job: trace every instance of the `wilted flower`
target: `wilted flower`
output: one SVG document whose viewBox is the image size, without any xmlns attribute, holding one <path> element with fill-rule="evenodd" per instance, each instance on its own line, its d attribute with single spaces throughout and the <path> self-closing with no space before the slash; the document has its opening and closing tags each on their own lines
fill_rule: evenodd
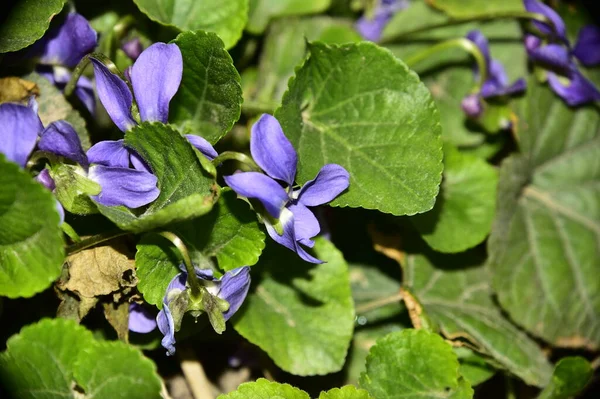
<svg viewBox="0 0 600 399">
<path fill-rule="evenodd" d="M 320 232 L 319 222 L 309 207 L 321 205 L 331 201 L 349 187 L 349 174 L 342 166 L 335 164 L 327 164 L 322 168 L 314 179 L 306 182 L 302 188 L 293 189 L 296 174 L 297 158 L 296 151 L 284 134 L 278 121 L 272 115 L 265 114 L 253 125 L 250 143 L 251 154 L 258 165 L 265 171 L 267 175 L 257 172 L 244 172 L 224 177 L 226 183 L 238 194 L 250 198 L 257 198 L 273 218 L 280 220 L 283 230 L 281 235 L 266 217 L 265 222 L 269 235 L 278 243 L 294 251 L 304 260 L 314 263 L 323 263 L 303 250 L 300 244 L 310 247 L 315 246 L 312 238 Z M 284 183 L 283 188 L 279 182 Z"/>
<path fill-rule="evenodd" d="M 410 3 L 409 0 L 378 0 L 373 12 L 372 15 L 364 15 L 357 21 L 355 26 L 357 30 L 364 39 L 376 42 L 380 40 L 382 33 L 384 29 L 395 13 L 408 7 Z"/>
</svg>

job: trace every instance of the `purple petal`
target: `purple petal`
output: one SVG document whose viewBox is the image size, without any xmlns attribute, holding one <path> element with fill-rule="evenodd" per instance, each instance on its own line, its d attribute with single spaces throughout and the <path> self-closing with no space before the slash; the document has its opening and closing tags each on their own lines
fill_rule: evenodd
<svg viewBox="0 0 600 399">
<path fill-rule="evenodd" d="M 170 303 L 169 293 L 174 290 L 178 290 L 182 291 L 186 289 L 187 274 L 186 272 L 182 272 L 174 276 L 167 287 L 164 299 L 163 298 L 163 303 Z"/>
<path fill-rule="evenodd" d="M 486 65 L 488 65 L 488 70 L 491 63 L 491 59 L 488 40 L 481 31 L 477 30 L 473 30 L 467 33 L 466 38 L 474 43 L 478 48 L 484 57 L 485 59 Z M 477 65 L 475 67 L 476 71 L 476 75 L 478 74 Z"/>
<path fill-rule="evenodd" d="M 367 16 L 362 16 L 355 25 L 356 29 L 365 40 L 376 41 L 380 39 L 384 29 L 395 13 L 408 7 L 411 3 L 407 0 L 380 0 L 375 9 L 372 19 L 367 18 Z"/>
<path fill-rule="evenodd" d="M 253 158 L 260 167 L 271 177 L 282 181 L 288 184 L 288 186 L 293 186 L 296 173 L 297 155 L 295 150 L 290 142 L 284 134 L 280 125 L 276 118 L 268 114 L 263 114 L 257 122 L 255 122 L 251 129 L 250 150 Z"/>
<path fill-rule="evenodd" d="M 548 80 L 549 84 L 555 93 L 561 97 L 569 106 L 578 106 L 589 102 L 600 101 L 600 91 L 574 67 L 570 71 L 569 77 L 570 81 L 566 86 L 561 82 L 558 76 L 551 72 L 548 73 Z"/>
<path fill-rule="evenodd" d="M 464 113 L 469 117 L 474 119 L 479 117 L 483 112 L 483 105 L 480 96 L 477 94 L 471 94 L 464 97 L 461 103 L 461 107 Z"/>
<path fill-rule="evenodd" d="M 279 235 L 272 225 L 268 223 L 265 223 L 269 236 L 275 241 L 281 245 L 295 252 L 304 260 L 311 263 L 319 264 L 323 262 L 307 253 L 298 243 L 295 236 L 295 226 L 293 213 L 287 208 L 282 211 L 280 220 L 283 227 L 283 234 Z"/>
<path fill-rule="evenodd" d="M 2 103 L 0 106 L 0 123 L 3 133 L 0 142 L 0 153 L 4 154 L 8 160 L 16 163 L 22 167 L 25 167 L 28 158 L 36 143 L 39 133 L 43 130 L 43 126 L 36 112 L 27 106 L 11 103 Z"/>
<path fill-rule="evenodd" d="M 96 81 L 96 85 L 98 96 L 110 117 L 120 130 L 124 132 L 136 125 L 130 111 L 132 106 L 133 97 L 127 85 L 123 80 L 113 73 L 102 63 L 94 58 L 90 58 L 93 64 Z"/>
<path fill-rule="evenodd" d="M 59 226 L 64 222 L 65 214 L 64 209 L 61 203 L 57 200 L 55 200 L 55 205 L 57 212 L 59 215 Z"/>
<path fill-rule="evenodd" d="M 53 29 L 44 36 L 43 40 L 45 44 L 42 56 L 40 62 L 46 64 L 62 65 L 71 68 L 75 67 L 85 55 L 93 51 L 97 44 L 97 34 L 84 17 L 76 13 L 69 13 L 62 25 Z"/>
<path fill-rule="evenodd" d="M 293 205 L 291 205 L 287 208 L 294 214 L 294 227 L 295 237 L 298 242 L 309 247 L 314 245 L 312 238 L 319 234 L 320 230 L 320 225 L 317 219 L 311 210 L 310 210 L 305 206 L 300 203 Z"/>
<path fill-rule="evenodd" d="M 228 310 L 222 314 L 227 322 L 238 310 L 246 298 L 251 282 L 250 273 L 250 269 L 247 265 L 227 272 L 224 275 L 221 279 L 221 284 L 218 296 L 228 302 L 230 306 Z"/>
<path fill-rule="evenodd" d="M 580 30 L 579 32 L 577 41 L 573 50 L 573 54 L 577 57 L 582 64 L 589 67 L 600 64 L 600 27 L 593 25 L 587 25 Z"/>
<path fill-rule="evenodd" d="M 324 204 L 331 201 L 349 187 L 349 174 L 342 166 L 335 164 L 327 164 L 321 168 L 315 179 L 306 182 L 300 191 L 298 197 L 299 202 L 306 206 L 316 206 Z"/>
<path fill-rule="evenodd" d="M 139 304 L 135 303 L 131 303 L 129 309 L 129 330 L 138 333 L 148 333 L 154 330 L 157 326 L 156 318 L 147 308 Z"/>
<path fill-rule="evenodd" d="M 161 341 L 161 345 L 167 350 L 167 355 L 171 356 L 175 354 L 175 345 L 176 341 L 174 336 L 175 332 L 174 320 L 170 311 L 168 304 L 164 303 L 162 310 L 158 314 L 156 320 L 159 330 L 164 336 Z"/>
<path fill-rule="evenodd" d="M 136 37 L 124 43 L 121 47 L 125 54 L 134 61 L 138 58 L 143 51 L 144 50 L 143 45 L 140 40 L 140 39 Z"/>
<path fill-rule="evenodd" d="M 152 173 L 151 169 L 145 161 L 145 160 L 138 155 L 134 150 L 130 149 L 128 149 L 129 153 L 129 159 L 131 163 L 136 170 L 143 171 L 150 173 Z"/>
<path fill-rule="evenodd" d="M 137 208 L 148 204 L 156 199 L 161 191 L 156 187 L 157 177 L 149 173 L 132 169 L 107 167 L 99 165 L 93 165 L 89 171 L 89 178 L 99 184 L 102 188 L 100 194 L 91 198 L 97 202 L 106 206 L 114 206 L 123 205 L 129 208 Z"/>
<path fill-rule="evenodd" d="M 202 137 L 195 135 L 189 134 L 185 136 L 190 143 L 197 149 L 207 158 L 211 161 L 219 155 L 216 151 L 208 141 Z"/>
<path fill-rule="evenodd" d="M 81 76 L 78 81 L 75 89 L 75 93 L 84 105 L 89 112 L 93 115 L 95 114 L 95 109 L 96 103 L 93 86 L 91 81 L 87 78 L 85 76 Z"/>
<path fill-rule="evenodd" d="M 532 60 L 545 66 L 554 69 L 561 71 L 566 71 L 570 69 L 571 62 L 568 50 L 563 46 L 556 44 L 550 44 L 546 45 L 543 45 L 528 51 L 528 55 Z"/>
<path fill-rule="evenodd" d="M 41 183 L 44 187 L 51 191 L 52 191 L 56 188 L 55 183 L 52 177 L 51 177 L 48 169 L 44 169 L 36 176 L 36 180 Z"/>
<path fill-rule="evenodd" d="M 87 156 L 90 163 L 113 167 L 129 168 L 129 152 L 123 145 L 123 140 L 113 141 L 109 140 L 99 142 L 91 147 L 87 152 Z"/>
<path fill-rule="evenodd" d="M 284 189 L 273 179 L 261 173 L 255 172 L 244 172 L 224 177 L 225 182 L 239 195 L 249 198 L 255 198 L 261 201 L 261 202 L 272 217 L 279 218 L 281 212 L 288 200 L 288 195 Z"/>
<path fill-rule="evenodd" d="M 488 98 L 504 96 L 509 96 L 521 93 L 525 91 L 527 86 L 525 80 L 521 78 L 516 81 L 511 85 L 506 87 L 502 87 L 495 90 L 484 95 L 482 89 L 482 95 L 484 98 Z"/>
<path fill-rule="evenodd" d="M 524 0 L 525 9 L 529 12 L 541 14 L 549 19 L 555 27 L 556 31 L 546 24 L 539 22 L 534 22 L 537 28 L 545 35 L 558 35 L 559 38 L 566 42 L 566 32 L 565 25 L 561 17 L 550 7 L 536 0 Z"/>
<path fill-rule="evenodd" d="M 181 81 L 183 69 L 183 62 L 180 49 L 174 44 L 155 43 L 142 52 L 134 64 L 131 71 L 131 82 L 142 121 L 159 121 L 164 123 L 168 122 L 169 103 L 178 90 Z"/>
<path fill-rule="evenodd" d="M 87 157 L 82 147 L 81 142 L 77 134 L 72 125 L 65 121 L 60 120 L 52 123 L 41 133 L 38 147 L 40 150 L 55 154 L 69 159 L 76 162 L 85 167 L 89 165 Z"/>
</svg>

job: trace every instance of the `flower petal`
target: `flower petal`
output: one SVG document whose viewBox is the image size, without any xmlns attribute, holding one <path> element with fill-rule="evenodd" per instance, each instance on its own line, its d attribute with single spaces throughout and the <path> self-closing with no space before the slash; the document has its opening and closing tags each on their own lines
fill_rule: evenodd
<svg viewBox="0 0 600 399">
<path fill-rule="evenodd" d="M 273 226 L 267 222 L 265 224 L 268 234 L 274 241 L 295 252 L 304 260 L 311 263 L 319 264 L 323 262 L 307 253 L 299 244 L 296 240 L 294 218 L 293 214 L 288 208 L 284 208 L 281 214 L 280 222 L 282 222 L 283 230 L 283 234 L 279 235 Z"/>
<path fill-rule="evenodd" d="M 99 184 L 102 188 L 100 194 L 91 198 L 97 202 L 106 206 L 114 206 L 123 205 L 129 208 L 137 208 L 148 204 L 156 199 L 161 191 L 156 187 L 157 177 L 149 173 L 132 169 L 108 167 L 100 165 L 93 165 L 89 171 L 89 178 Z"/>
<path fill-rule="evenodd" d="M 538 63 L 548 68 L 560 71 L 566 71 L 570 69 L 571 62 L 568 50 L 563 46 L 556 44 L 547 44 L 549 45 L 544 45 L 528 50 L 529 58 Z"/>
<path fill-rule="evenodd" d="M 154 330 L 157 326 L 157 322 L 155 316 L 145 307 L 137 303 L 131 303 L 129 307 L 129 325 L 128 323 L 129 330 L 138 333 L 148 333 Z"/>
<path fill-rule="evenodd" d="M 46 188 L 51 191 L 53 191 L 56 187 L 55 183 L 53 179 L 50 174 L 48 169 L 43 169 L 36 177 L 35 179 Z"/>
<path fill-rule="evenodd" d="M 97 143 L 90 148 L 87 152 L 87 156 L 90 163 L 113 167 L 129 168 L 129 152 L 123 145 L 123 140 L 112 141 L 110 140 L 106 140 Z"/>
<path fill-rule="evenodd" d="M 175 354 L 175 344 L 176 342 L 174 334 L 175 334 L 175 329 L 173 317 L 167 304 L 163 304 L 163 308 L 158 314 L 156 318 L 157 325 L 160 331 L 163 335 L 163 339 L 161 340 L 161 344 L 167 351 L 167 355 L 171 356 Z"/>
<path fill-rule="evenodd" d="M 149 173 L 153 173 L 152 172 L 151 168 L 147 165 L 146 161 L 133 150 L 132 149 L 128 149 L 129 153 L 129 159 L 135 170 L 144 171 Z"/>
<path fill-rule="evenodd" d="M 75 89 L 75 93 L 77 96 L 85 106 L 88 111 L 93 115 L 95 114 L 96 101 L 93 87 L 92 83 L 86 76 L 81 76 L 78 81 Z"/>
<path fill-rule="evenodd" d="M 124 132 L 136 125 L 131 113 L 133 97 L 127 85 L 121 78 L 114 74 L 102 63 L 94 58 L 90 58 L 93 66 L 96 80 L 96 85 L 98 96 L 110 117 L 120 130 Z"/>
<path fill-rule="evenodd" d="M 272 217 L 279 218 L 281 212 L 288 200 L 288 195 L 284 189 L 273 179 L 261 173 L 255 172 L 243 172 L 228 176 L 223 177 L 228 186 L 232 188 L 239 195 L 249 198 L 255 198 L 261 201 L 261 202 Z"/>
<path fill-rule="evenodd" d="M 311 247 L 315 244 L 311 239 L 320 233 L 320 225 L 317 219 L 311 210 L 310 210 L 305 206 L 300 203 L 293 205 L 291 205 L 287 208 L 294 214 L 294 231 L 296 240 L 305 245 Z"/>
<path fill-rule="evenodd" d="M 471 94 L 464 97 L 461 102 L 461 107 L 463 111 L 468 117 L 473 118 L 478 118 L 483 112 L 483 104 L 479 95 L 477 94 Z"/>
<path fill-rule="evenodd" d="M 600 101 L 600 91 L 574 67 L 573 67 L 568 77 L 570 81 L 568 85 L 563 84 L 558 76 L 551 72 L 548 73 L 548 82 L 554 92 L 562 98 L 570 106 L 577 106 L 594 101 Z"/>
<path fill-rule="evenodd" d="M 567 42 L 565 25 L 561 17 L 550 7 L 537 0 L 524 0 L 524 4 L 525 8 L 528 12 L 542 14 L 550 20 L 554 26 L 555 30 L 547 24 L 540 22 L 534 22 L 537 28 L 545 35 L 556 35 L 563 41 Z"/>
<path fill-rule="evenodd" d="M 579 32 L 577 41 L 573 50 L 573 54 L 579 59 L 583 65 L 590 67 L 600 64 L 600 27 L 595 25 L 587 25 L 580 30 Z"/>
<path fill-rule="evenodd" d="M 250 150 L 253 158 L 260 167 L 271 177 L 282 181 L 292 186 L 296 175 L 297 155 L 295 150 L 290 142 L 284 134 L 282 129 L 276 118 L 268 114 L 263 114 L 257 122 L 255 122 L 251 129 Z"/>
<path fill-rule="evenodd" d="M 41 133 L 38 147 L 40 150 L 55 154 L 69 159 L 76 162 L 85 167 L 89 165 L 88 159 L 82 147 L 79 137 L 70 123 L 61 120 L 52 123 Z"/>
<path fill-rule="evenodd" d="M 491 63 L 491 59 L 488 40 L 481 31 L 477 30 L 473 30 L 467 33 L 466 38 L 474 43 L 478 48 L 484 57 L 485 59 L 486 65 L 488 65 L 488 70 Z M 475 74 L 478 75 L 478 68 L 476 63 L 475 68 Z"/>
<path fill-rule="evenodd" d="M 380 0 L 375 9 L 373 17 L 369 18 L 364 14 L 356 23 L 355 28 L 364 39 L 376 42 L 380 40 L 383 30 L 396 12 L 408 7 L 410 3 L 408 0 Z"/>
<path fill-rule="evenodd" d="M 144 51 L 143 45 L 138 37 L 136 37 L 122 44 L 121 48 L 125 53 L 128 57 L 135 61 L 140 55 Z"/>
<path fill-rule="evenodd" d="M 159 121 L 164 123 L 168 122 L 169 103 L 178 90 L 181 81 L 183 70 L 183 62 L 181 52 L 176 44 L 155 43 L 142 52 L 134 64 L 131 71 L 131 82 L 142 121 Z"/>
<path fill-rule="evenodd" d="M 0 142 L 0 153 L 4 154 L 8 160 L 16 163 L 22 167 L 25 167 L 28 158 L 36 143 L 39 133 L 43 130 L 43 126 L 36 112 L 29 107 L 13 103 L 2 103 L 0 106 L 0 123 L 3 133 Z"/>
<path fill-rule="evenodd" d="M 218 296 L 228 302 L 230 306 L 228 310 L 222 314 L 224 315 L 225 321 L 229 320 L 238 310 L 246 298 L 251 282 L 250 273 L 250 269 L 247 265 L 227 272 L 224 275 L 221 279 L 221 286 Z"/>
<path fill-rule="evenodd" d="M 185 136 L 190 143 L 197 149 L 207 158 L 211 161 L 219 155 L 216 151 L 208 141 L 202 137 L 195 135 L 189 134 Z"/>
<path fill-rule="evenodd" d="M 315 179 L 306 182 L 300 191 L 298 197 L 299 202 L 306 206 L 316 206 L 324 204 L 331 201 L 349 187 L 349 174 L 342 166 L 335 164 L 327 164 L 321 168 Z"/>
<path fill-rule="evenodd" d="M 54 28 L 46 34 L 42 40 L 44 45 L 43 52 L 40 59 L 40 63 L 47 64 L 62 65 L 70 68 L 74 68 L 84 56 L 93 51 L 97 44 L 97 34 L 86 19 L 82 15 L 75 13 L 71 13 L 67 15 L 63 24 Z"/>
</svg>

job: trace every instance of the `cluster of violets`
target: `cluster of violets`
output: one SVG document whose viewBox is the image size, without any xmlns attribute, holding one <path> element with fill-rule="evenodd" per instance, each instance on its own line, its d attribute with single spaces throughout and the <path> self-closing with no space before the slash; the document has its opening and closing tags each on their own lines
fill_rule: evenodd
<svg viewBox="0 0 600 399">
<path fill-rule="evenodd" d="M 572 47 L 567 37 L 565 25 L 561 17 L 550 7 L 538 0 L 523 0 L 524 7 L 529 12 L 543 15 L 550 23 L 533 22 L 541 36 L 527 33 L 524 38 L 524 45 L 530 60 L 535 66 L 545 70 L 548 83 L 553 91 L 570 106 L 577 106 L 600 100 L 600 91 L 580 71 L 576 60 L 587 67 L 600 65 L 600 27 L 593 25 L 585 26 L 580 30 L 576 44 Z M 463 100 L 462 107 L 468 117 L 477 118 L 483 113 L 485 101 L 504 98 L 521 93 L 526 90 L 526 82 L 521 78 L 510 85 L 502 63 L 491 58 L 488 41 L 480 31 L 470 31 L 467 36 L 480 50 L 486 61 L 486 80 L 478 92 L 467 95 Z M 357 30 L 366 40 L 379 41 L 385 27 L 396 13 L 406 8 L 410 2 L 406 0 L 379 0 L 372 15 L 366 15 L 357 21 L 356 26 Z M 480 71 L 475 67 L 474 74 L 478 80 Z"/>
</svg>

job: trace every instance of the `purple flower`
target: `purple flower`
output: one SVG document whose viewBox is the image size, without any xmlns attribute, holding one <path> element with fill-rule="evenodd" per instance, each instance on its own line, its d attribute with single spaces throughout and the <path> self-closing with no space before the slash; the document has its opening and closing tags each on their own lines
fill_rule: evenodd
<svg viewBox="0 0 600 399">
<path fill-rule="evenodd" d="M 130 304 L 129 309 L 129 322 L 128 324 L 129 330 L 138 333 L 148 333 L 154 330 L 157 326 L 156 317 L 144 306 L 134 302 Z"/>
<path fill-rule="evenodd" d="M 140 40 L 140 39 L 136 37 L 123 43 L 121 48 L 125 53 L 128 57 L 134 61 L 138 58 L 143 51 L 144 50 L 143 45 Z"/>
<path fill-rule="evenodd" d="M 314 263 L 323 263 L 303 250 L 300 244 L 311 247 L 315 244 L 311 238 L 320 233 L 320 225 L 314 214 L 309 208 L 330 202 L 349 186 L 349 174 L 342 166 L 334 164 L 326 164 L 312 181 L 308 181 L 301 189 L 293 189 L 297 163 L 297 155 L 292 145 L 284 134 L 278 121 L 272 115 L 265 114 L 253 125 L 250 145 L 251 153 L 255 161 L 266 173 L 250 172 L 237 173 L 233 175 L 224 177 L 226 183 L 239 195 L 260 200 L 271 217 L 279 219 L 283 231 L 281 235 L 267 218 L 264 219 L 269 235 L 278 243 L 294 251 L 304 260 Z M 283 188 L 279 182 L 284 183 Z"/>
<path fill-rule="evenodd" d="M 593 25 L 589 25 L 582 28 L 579 32 L 577 42 L 573 50 L 573 55 L 584 65 L 590 67 L 600 65 L 600 27 Z"/>
<path fill-rule="evenodd" d="M 528 12 L 540 14 L 546 17 L 553 25 L 553 27 L 541 22 L 534 22 L 535 26 L 545 35 L 567 43 L 566 30 L 565 25 L 562 19 L 552 8 L 537 0 L 523 0 L 524 7 Z"/>
<path fill-rule="evenodd" d="M 89 166 L 90 163 L 81 145 L 78 135 L 71 125 L 65 121 L 55 121 L 44 128 L 36 112 L 30 107 L 12 103 L 2 103 L 0 107 L 0 124 L 6 132 L 0 144 L 0 152 L 6 155 L 7 159 L 25 167 L 31 153 L 36 146 L 40 150 L 66 158 L 79 164 L 88 172 L 88 177 L 100 185 L 102 190 L 100 194 L 91 198 L 105 206 L 123 205 L 133 208 L 139 207 L 147 204 L 158 197 L 159 191 L 156 187 L 157 178 L 148 172 L 127 169 L 120 167 L 108 167 L 100 165 Z"/>
<path fill-rule="evenodd" d="M 364 15 L 356 22 L 355 27 L 359 33 L 364 39 L 376 42 L 380 40 L 382 33 L 384 29 L 395 13 L 408 7 L 410 3 L 409 0 L 378 0 L 372 16 Z"/>
<path fill-rule="evenodd" d="M 239 309 L 246 297 L 250 284 L 250 269 L 247 265 L 227 272 L 219 279 L 215 278 L 211 270 L 195 268 L 196 276 L 202 281 L 209 294 L 229 302 L 229 309 L 223 313 L 225 321 L 229 320 Z M 179 330 L 183 315 L 187 310 L 188 301 L 180 299 L 185 297 L 187 286 L 187 273 L 183 271 L 173 278 L 167 288 L 163 301 L 163 307 L 156 318 L 157 324 L 160 331 L 164 336 L 160 344 L 167 349 L 167 355 L 173 355 L 175 351 L 175 332 Z"/>
<path fill-rule="evenodd" d="M 68 14 L 62 24 L 51 29 L 46 34 L 34 47 L 33 51 L 40 54 L 38 72 L 61 90 L 65 87 L 71 77 L 71 73 L 68 68 L 73 68 L 80 62 L 83 57 L 93 51 L 97 44 L 97 34 L 83 16 L 74 12 Z M 78 80 L 75 93 L 92 114 L 95 108 L 95 103 L 93 87 L 89 79 L 82 77 Z"/>
<path fill-rule="evenodd" d="M 526 83 L 524 79 L 519 79 L 510 85 L 503 65 L 498 61 L 491 58 L 488 40 L 479 30 L 473 30 L 468 33 L 466 37 L 476 45 L 484 56 L 487 68 L 486 74 L 487 78 L 484 83 L 479 93 L 466 96 L 463 100 L 461 105 L 463 110 L 469 117 L 476 118 L 483 112 L 483 104 L 480 98 L 489 99 L 514 95 L 523 92 L 526 88 Z M 477 80 L 480 72 L 475 65 L 474 74 Z"/>
</svg>

